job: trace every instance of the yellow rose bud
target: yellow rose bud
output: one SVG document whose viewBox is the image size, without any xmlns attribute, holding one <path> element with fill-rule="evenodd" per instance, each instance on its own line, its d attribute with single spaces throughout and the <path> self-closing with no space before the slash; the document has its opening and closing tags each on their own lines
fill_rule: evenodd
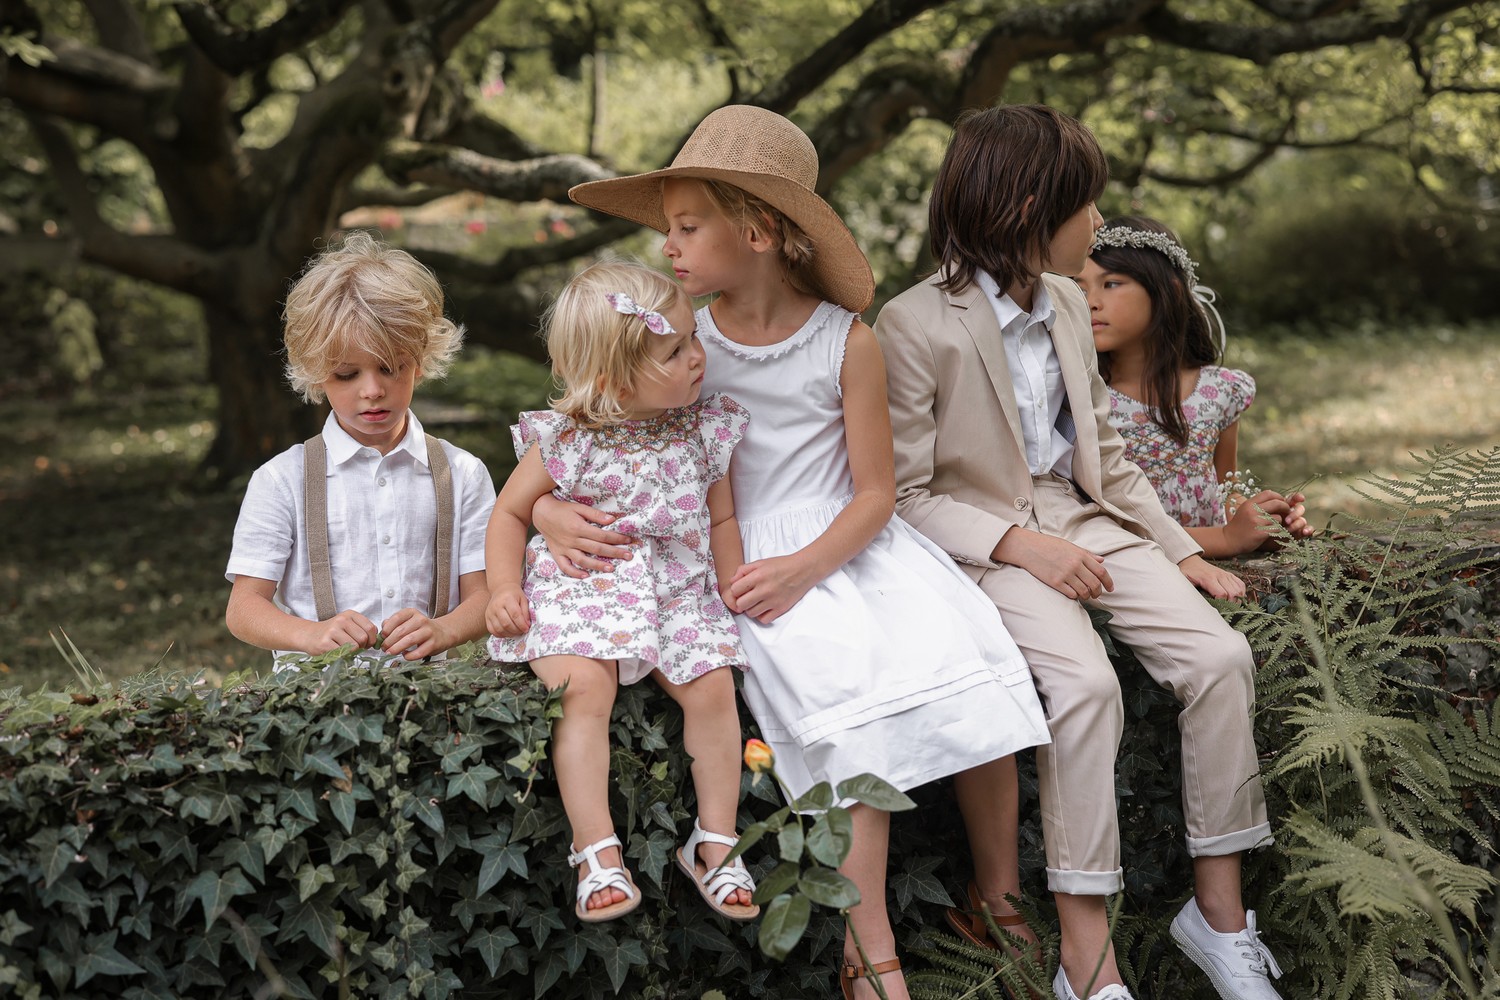
<svg viewBox="0 0 1500 1000">
<path fill-rule="evenodd" d="M 757 739 L 751 739 L 747 741 L 744 753 L 744 762 L 747 768 L 754 774 L 759 774 L 770 769 L 774 764 L 774 754 L 771 748 L 765 743 Z"/>
</svg>

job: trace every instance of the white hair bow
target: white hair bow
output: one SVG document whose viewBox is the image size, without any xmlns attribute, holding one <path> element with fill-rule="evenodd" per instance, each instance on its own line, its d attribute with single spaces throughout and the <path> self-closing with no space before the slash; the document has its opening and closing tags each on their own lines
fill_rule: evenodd
<svg viewBox="0 0 1500 1000">
<path fill-rule="evenodd" d="M 666 336 L 677 332 L 661 313 L 646 309 L 635 302 L 624 292 L 606 293 L 605 299 L 618 313 L 636 316 L 643 320 L 648 329 L 654 334 Z"/>
</svg>

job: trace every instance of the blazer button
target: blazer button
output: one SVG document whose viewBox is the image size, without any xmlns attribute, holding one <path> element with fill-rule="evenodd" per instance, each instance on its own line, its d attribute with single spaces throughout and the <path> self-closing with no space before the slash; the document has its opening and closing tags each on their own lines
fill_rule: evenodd
<svg viewBox="0 0 1500 1000">
<path fill-rule="evenodd" d="M 1030 501 L 1025 497 L 1017 497 L 1014 501 L 1014 507 L 1019 511 L 1026 511 L 1030 505 Z"/>
</svg>

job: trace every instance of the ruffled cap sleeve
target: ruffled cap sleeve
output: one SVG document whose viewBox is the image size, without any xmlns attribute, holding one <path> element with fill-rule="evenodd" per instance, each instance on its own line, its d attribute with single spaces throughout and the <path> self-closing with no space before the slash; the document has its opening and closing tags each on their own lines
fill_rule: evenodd
<svg viewBox="0 0 1500 1000">
<path fill-rule="evenodd" d="M 518 460 L 524 457 L 533 445 L 537 446 L 546 472 L 563 491 L 571 492 L 575 484 L 587 450 L 589 436 L 580 430 L 571 418 L 551 410 L 522 412 L 518 423 L 511 428 L 513 442 Z"/>
<path fill-rule="evenodd" d="M 739 403 L 727 395 L 716 394 L 702 401 L 699 412 L 699 430 L 708 464 L 710 481 L 717 481 L 727 474 L 733 449 L 744 436 L 749 419 L 748 411 Z"/>
<path fill-rule="evenodd" d="M 1224 410 L 1223 428 L 1237 420 L 1250 406 L 1254 400 L 1256 392 L 1256 384 L 1254 378 L 1244 371 L 1224 368 L 1219 371 Z"/>
</svg>

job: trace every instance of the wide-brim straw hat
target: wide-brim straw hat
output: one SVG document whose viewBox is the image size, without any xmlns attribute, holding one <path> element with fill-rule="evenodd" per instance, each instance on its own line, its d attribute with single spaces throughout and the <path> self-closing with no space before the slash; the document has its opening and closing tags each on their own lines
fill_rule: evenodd
<svg viewBox="0 0 1500 1000">
<path fill-rule="evenodd" d="M 869 306 L 874 296 L 874 280 L 869 264 L 846 226 L 830 206 L 814 192 L 819 168 L 816 150 L 809 137 L 785 117 L 759 107 L 732 104 L 715 110 L 699 124 L 669 167 L 647 173 L 584 183 L 569 189 L 569 197 L 580 205 L 642 224 L 664 234 L 670 228 L 662 207 L 662 181 L 673 176 L 709 179 L 734 185 L 775 207 L 800 227 L 814 244 L 810 262 L 798 273 L 812 284 L 816 293 L 857 314 Z"/>
</svg>

